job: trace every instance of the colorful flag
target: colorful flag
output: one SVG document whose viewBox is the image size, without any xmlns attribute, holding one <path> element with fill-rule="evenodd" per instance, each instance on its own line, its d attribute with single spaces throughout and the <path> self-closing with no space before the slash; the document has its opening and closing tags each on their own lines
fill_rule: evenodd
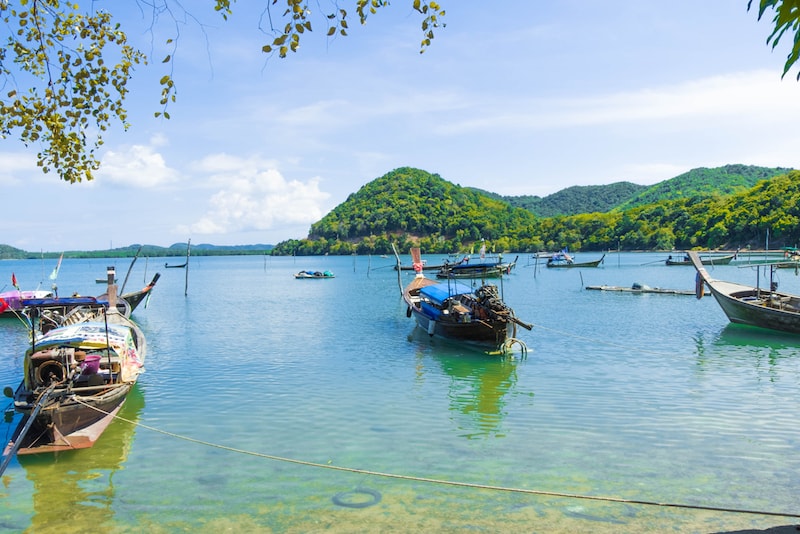
<svg viewBox="0 0 800 534">
<path fill-rule="evenodd" d="M 17 280 L 14 273 L 12 271 L 12 278 L 11 276 L 12 285 L 18 290 L 19 290 L 19 286 L 18 285 Z"/>
</svg>

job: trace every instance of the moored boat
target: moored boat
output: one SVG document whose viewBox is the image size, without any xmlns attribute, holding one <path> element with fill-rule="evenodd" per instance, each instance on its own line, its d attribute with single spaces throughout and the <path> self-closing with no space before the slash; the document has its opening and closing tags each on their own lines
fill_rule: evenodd
<svg viewBox="0 0 800 534">
<path fill-rule="evenodd" d="M 25 300 L 30 299 L 39 299 L 53 297 L 53 292 L 45 290 L 13 290 L 0 293 L 0 316 L 9 316 L 21 313 L 25 306 Z"/>
<path fill-rule="evenodd" d="M 6 386 L 5 393 L 13 398 L 14 410 L 23 416 L 4 451 L 8 459 L 15 454 L 24 455 L 87 448 L 93 446 L 121 407 L 143 368 L 147 350 L 146 340 L 140 328 L 119 310 L 116 304 L 116 287 L 110 284 L 107 301 L 91 297 L 31 300 L 26 302 L 32 332 L 31 345 L 24 353 L 24 376 L 16 390 Z M 113 280 L 113 269 L 110 269 L 109 281 Z"/>
<path fill-rule="evenodd" d="M 516 265 L 516 259 L 512 262 L 502 262 L 502 257 L 495 261 L 488 261 L 474 262 L 464 261 L 454 264 L 444 263 L 436 274 L 436 278 L 445 279 L 451 278 L 458 279 L 465 279 L 498 278 L 504 275 L 510 274 L 513 269 Z"/>
<path fill-rule="evenodd" d="M 334 273 L 328 270 L 322 271 L 315 271 L 305 270 L 297 273 L 293 276 L 297 279 L 323 279 L 334 278 Z"/>
<path fill-rule="evenodd" d="M 121 294 L 119 298 L 127 303 L 128 307 L 127 315 L 130 315 L 139 305 L 142 302 L 149 298 L 152 293 L 152 291 L 160 277 L 160 273 L 156 273 L 150 283 L 141 289 L 136 291 Z M 107 293 L 98 297 L 99 300 L 107 299 Z"/>
<path fill-rule="evenodd" d="M 693 266 L 697 271 L 696 293 L 699 299 L 703 294 L 706 285 L 728 318 L 733 323 L 749 325 L 777 331 L 800 334 L 800 296 L 779 292 L 771 276 L 769 289 L 759 288 L 759 279 L 754 287 L 732 282 L 718 280 L 711 277 L 703 265 L 697 252 L 692 251 L 688 253 Z"/>
<path fill-rule="evenodd" d="M 708 255 L 698 256 L 703 265 L 729 265 L 736 255 L 734 254 L 729 254 L 727 255 Z M 687 253 L 682 256 L 677 256 L 669 255 L 665 262 L 667 266 L 693 265 L 688 253 Z"/>
<path fill-rule="evenodd" d="M 565 249 L 560 252 L 553 255 L 549 258 L 546 264 L 547 268 L 586 268 L 597 267 L 604 261 L 605 254 L 602 255 L 600 259 L 586 262 L 576 262 L 572 256 Z"/>
<path fill-rule="evenodd" d="M 419 266 L 415 278 L 402 289 L 402 296 L 407 307 L 406 316 L 413 317 L 418 327 L 430 335 L 482 344 L 506 353 L 513 344 L 520 344 L 525 351 L 524 343 L 516 339 L 516 327 L 521 326 L 529 330 L 533 327 L 516 318 L 513 310 L 504 303 L 496 285 L 485 284 L 475 289 L 463 283 L 453 280 L 441 282 L 425 277 L 419 261 L 419 249 L 415 247 L 411 252 L 414 264 Z"/>
</svg>

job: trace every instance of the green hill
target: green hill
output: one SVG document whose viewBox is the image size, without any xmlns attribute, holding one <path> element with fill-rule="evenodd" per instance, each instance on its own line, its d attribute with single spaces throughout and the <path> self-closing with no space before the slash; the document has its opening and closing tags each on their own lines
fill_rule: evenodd
<svg viewBox="0 0 800 534">
<path fill-rule="evenodd" d="M 489 197 L 507 202 L 513 206 L 526 209 L 541 217 L 569 216 L 584 213 L 605 213 L 616 209 L 621 210 L 662 201 L 686 197 L 705 197 L 715 195 L 728 195 L 748 189 L 756 185 L 759 181 L 787 173 L 793 169 L 787 168 L 772 168 L 734 164 L 716 168 L 697 168 L 675 177 L 651 186 L 640 185 L 629 182 L 618 182 L 606 185 L 580 186 L 569 187 L 544 197 L 526 195 L 518 196 L 504 196 L 478 189 L 475 190 Z"/>
<path fill-rule="evenodd" d="M 771 168 L 733 164 L 715 168 L 697 168 L 678 176 L 651 186 L 640 192 L 626 201 L 619 204 L 616 209 L 623 210 L 638 206 L 669 200 L 691 197 L 707 197 L 715 195 L 725 196 L 744 191 L 753 187 L 760 181 L 786 174 L 793 169 L 787 168 Z"/>
<path fill-rule="evenodd" d="M 311 227 L 308 240 L 327 244 L 333 241 L 343 243 L 364 242 L 367 248 L 388 246 L 389 236 L 402 236 L 410 242 L 438 243 L 437 248 L 445 243 L 452 250 L 458 250 L 481 239 L 497 240 L 515 237 L 522 228 L 530 227 L 536 219 L 530 212 L 444 180 L 438 175 L 407 167 L 402 167 L 366 184 Z M 344 246 L 331 251 L 340 254 L 348 249 Z M 279 244 L 277 254 L 282 251 Z"/>
<path fill-rule="evenodd" d="M 308 238 L 278 243 L 272 253 L 278 255 L 352 254 L 390 253 L 393 242 L 403 251 L 413 244 L 430 253 L 463 252 L 473 250 L 481 239 L 486 239 L 494 251 L 519 251 L 556 250 L 566 246 L 573 250 L 602 250 L 619 247 L 639 250 L 760 246 L 766 233 L 771 231 L 772 243 L 795 244 L 800 238 L 800 225 L 796 216 L 794 183 L 800 180 L 800 172 L 740 165 L 730 165 L 714 169 L 697 169 L 643 190 L 624 182 L 610 185 L 569 188 L 552 196 L 552 206 L 579 206 L 592 212 L 537 218 L 530 210 L 513 205 L 521 197 L 505 197 L 455 185 L 434 174 L 408 167 L 397 169 L 367 184 L 311 227 Z"/>
</svg>

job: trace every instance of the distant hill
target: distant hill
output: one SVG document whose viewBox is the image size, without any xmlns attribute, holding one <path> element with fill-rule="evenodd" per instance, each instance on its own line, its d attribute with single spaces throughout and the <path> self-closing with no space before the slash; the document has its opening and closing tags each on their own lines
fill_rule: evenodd
<svg viewBox="0 0 800 534">
<path fill-rule="evenodd" d="M 128 258 L 135 257 L 141 245 L 140 257 L 159 257 L 186 256 L 187 243 L 177 243 L 167 247 L 134 244 L 126 247 L 105 250 L 85 251 L 63 251 L 64 258 Z M 191 245 L 191 256 L 200 256 L 245 255 L 254 255 L 263 254 L 271 251 L 274 245 L 257 244 L 253 245 L 220 246 L 207 244 Z M 58 258 L 63 252 L 29 252 L 6 245 L 0 245 L 0 259 L 25 259 Z"/>
<path fill-rule="evenodd" d="M 571 187 L 544 198 L 503 196 L 457 185 L 425 171 L 407 167 L 397 169 L 366 184 L 311 227 L 308 238 L 278 243 L 272 253 L 276 255 L 360 254 L 391 253 L 393 244 L 401 251 L 415 245 L 430 253 L 474 252 L 484 239 L 492 251 L 523 251 L 556 250 L 566 246 L 574 250 L 606 250 L 613 247 L 641 250 L 670 250 L 674 248 L 745 246 L 759 241 L 768 229 L 776 239 L 795 242 L 799 220 L 788 205 L 795 196 L 790 186 L 800 173 L 784 168 L 769 168 L 741 165 L 728 165 L 712 169 L 700 168 L 650 187 L 621 182 L 605 186 L 582 186 Z M 756 207 L 732 209 L 729 204 L 747 193 L 763 198 L 759 188 L 771 191 L 782 191 L 784 197 L 769 200 L 767 210 L 755 225 L 750 220 Z M 531 207 L 559 216 L 537 217 Z"/>
<path fill-rule="evenodd" d="M 562 215 L 573 215 L 583 213 L 608 212 L 627 202 L 648 189 L 648 186 L 634 184 L 630 182 L 619 182 L 607 185 L 579 186 L 572 186 L 545 197 L 527 195 L 519 196 L 503 196 L 478 189 L 474 189 L 485 195 L 507 202 L 513 206 L 526 209 L 540 217 L 552 217 Z"/>
<path fill-rule="evenodd" d="M 770 168 L 737 164 L 714 168 L 697 168 L 678 176 L 649 187 L 617 206 L 616 209 L 623 210 L 638 206 L 657 203 L 666 200 L 671 200 L 689 197 L 696 197 L 725 196 L 745 191 L 755 186 L 758 182 L 786 174 L 794 169 L 788 168 Z"/>
<path fill-rule="evenodd" d="M 724 196 L 747 190 L 763 180 L 786 174 L 792 170 L 791 168 L 772 168 L 734 164 L 716 168 L 696 168 L 676 177 L 663 181 L 651 186 L 638 185 L 630 182 L 618 182 L 606 185 L 586 186 L 573 186 L 544 197 L 534 196 L 504 196 L 478 189 L 474 190 L 490 197 L 507 202 L 513 206 L 526 209 L 541 217 L 567 216 L 585 213 L 602 213 L 656 203 L 661 201 L 689 197 L 705 198 L 714 195 Z"/>
</svg>

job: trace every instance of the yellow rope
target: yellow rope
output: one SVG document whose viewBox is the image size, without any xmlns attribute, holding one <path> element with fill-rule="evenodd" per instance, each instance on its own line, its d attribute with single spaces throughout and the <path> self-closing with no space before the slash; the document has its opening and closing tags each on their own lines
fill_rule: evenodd
<svg viewBox="0 0 800 534">
<path fill-rule="evenodd" d="M 323 464 L 240 449 L 185 436 L 163 430 L 123 418 L 118 415 L 115 418 L 138 427 L 185 441 L 237 453 L 283 462 L 306 466 L 373 476 L 459 487 L 543 496 L 611 502 L 618 503 L 700 510 L 783 517 L 800 518 L 800 513 L 789 513 L 751 510 L 701 505 L 694 505 L 631 499 L 603 496 L 595 496 L 551 491 L 499 486 L 414 476 L 381 472 L 327 464 Z M 103 413 L 108 413 L 97 408 L 84 403 L 85 405 Z"/>
</svg>

